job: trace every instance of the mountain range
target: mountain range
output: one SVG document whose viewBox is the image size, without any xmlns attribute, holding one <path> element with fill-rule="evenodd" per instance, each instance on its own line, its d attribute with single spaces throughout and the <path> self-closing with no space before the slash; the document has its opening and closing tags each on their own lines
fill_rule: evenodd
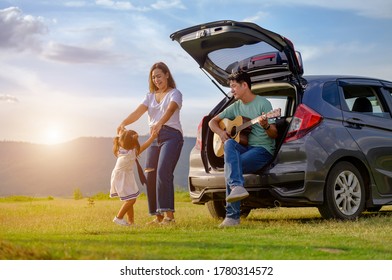
<svg viewBox="0 0 392 280">
<path fill-rule="evenodd" d="M 83 196 L 90 196 L 100 192 L 108 193 L 110 188 L 110 178 L 116 159 L 112 151 L 112 138 L 82 137 L 66 143 L 54 145 L 44 145 L 21 142 L 4 141 L 0 142 L 0 196 L 22 195 L 39 197 L 48 196 L 58 196 L 63 197 L 72 196 L 75 190 L 80 190 Z M 184 145 L 174 175 L 175 187 L 181 189 L 187 189 L 187 184 L 189 169 L 189 154 L 195 144 L 196 138 L 184 137 Z M 144 167 L 145 159 L 145 152 L 140 155 L 140 163 Z M 146 136 L 140 136 L 141 144 L 146 140 Z M 145 186 L 140 185 L 141 190 L 145 191 Z"/>
</svg>

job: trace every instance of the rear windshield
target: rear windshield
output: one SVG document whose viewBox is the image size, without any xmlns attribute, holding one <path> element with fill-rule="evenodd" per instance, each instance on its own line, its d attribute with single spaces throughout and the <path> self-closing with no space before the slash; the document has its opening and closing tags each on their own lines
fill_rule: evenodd
<svg viewBox="0 0 392 280">
<path fill-rule="evenodd" d="M 243 45 L 237 48 L 226 48 L 217 50 L 212 52 L 208 54 L 208 58 L 216 65 L 220 68 L 224 70 L 228 73 L 242 69 L 243 70 L 249 70 L 267 66 L 276 65 L 287 65 L 287 59 L 284 53 L 279 52 L 274 48 L 270 45 L 264 42 L 259 42 L 259 43 L 248 45 Z"/>
</svg>

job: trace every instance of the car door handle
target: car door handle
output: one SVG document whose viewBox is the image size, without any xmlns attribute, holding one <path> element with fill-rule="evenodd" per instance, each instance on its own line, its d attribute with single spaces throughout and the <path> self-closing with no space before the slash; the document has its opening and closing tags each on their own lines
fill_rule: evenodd
<svg viewBox="0 0 392 280">
<path fill-rule="evenodd" d="M 357 118 L 349 118 L 347 119 L 346 120 L 346 121 L 349 125 L 354 127 L 359 128 L 363 126 L 365 126 L 365 122 L 361 119 Z"/>
</svg>

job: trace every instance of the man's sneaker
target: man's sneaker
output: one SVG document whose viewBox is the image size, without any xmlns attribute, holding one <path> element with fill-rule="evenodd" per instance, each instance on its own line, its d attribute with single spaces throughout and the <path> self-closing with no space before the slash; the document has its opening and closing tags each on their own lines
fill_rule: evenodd
<svg viewBox="0 0 392 280">
<path fill-rule="evenodd" d="M 129 226 L 130 224 L 126 221 L 123 219 L 116 218 L 118 217 L 116 216 L 113 220 L 113 222 L 119 225 L 124 226 Z"/>
<path fill-rule="evenodd" d="M 239 225 L 240 223 L 240 219 L 235 219 L 226 217 L 223 221 L 219 226 L 219 228 L 229 227 L 233 227 Z"/>
<path fill-rule="evenodd" d="M 233 188 L 232 186 L 231 193 L 226 197 L 226 201 L 230 203 L 238 201 L 243 199 L 249 196 L 249 194 L 245 188 L 241 186 L 234 186 Z"/>
</svg>

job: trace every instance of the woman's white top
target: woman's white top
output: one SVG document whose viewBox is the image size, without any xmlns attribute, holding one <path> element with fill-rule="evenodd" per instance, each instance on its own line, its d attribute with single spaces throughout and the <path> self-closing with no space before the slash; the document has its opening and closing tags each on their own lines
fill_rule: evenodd
<svg viewBox="0 0 392 280">
<path fill-rule="evenodd" d="M 182 132 L 182 129 L 180 119 L 180 110 L 182 106 L 182 93 L 178 89 L 174 88 L 167 93 L 161 101 L 162 102 L 157 102 L 155 97 L 155 93 L 147 93 L 142 103 L 143 104 L 148 107 L 148 121 L 150 127 L 154 126 L 162 117 L 165 113 L 169 105 L 172 101 L 176 103 L 178 107 L 171 117 L 165 124 L 166 125 Z"/>
</svg>

